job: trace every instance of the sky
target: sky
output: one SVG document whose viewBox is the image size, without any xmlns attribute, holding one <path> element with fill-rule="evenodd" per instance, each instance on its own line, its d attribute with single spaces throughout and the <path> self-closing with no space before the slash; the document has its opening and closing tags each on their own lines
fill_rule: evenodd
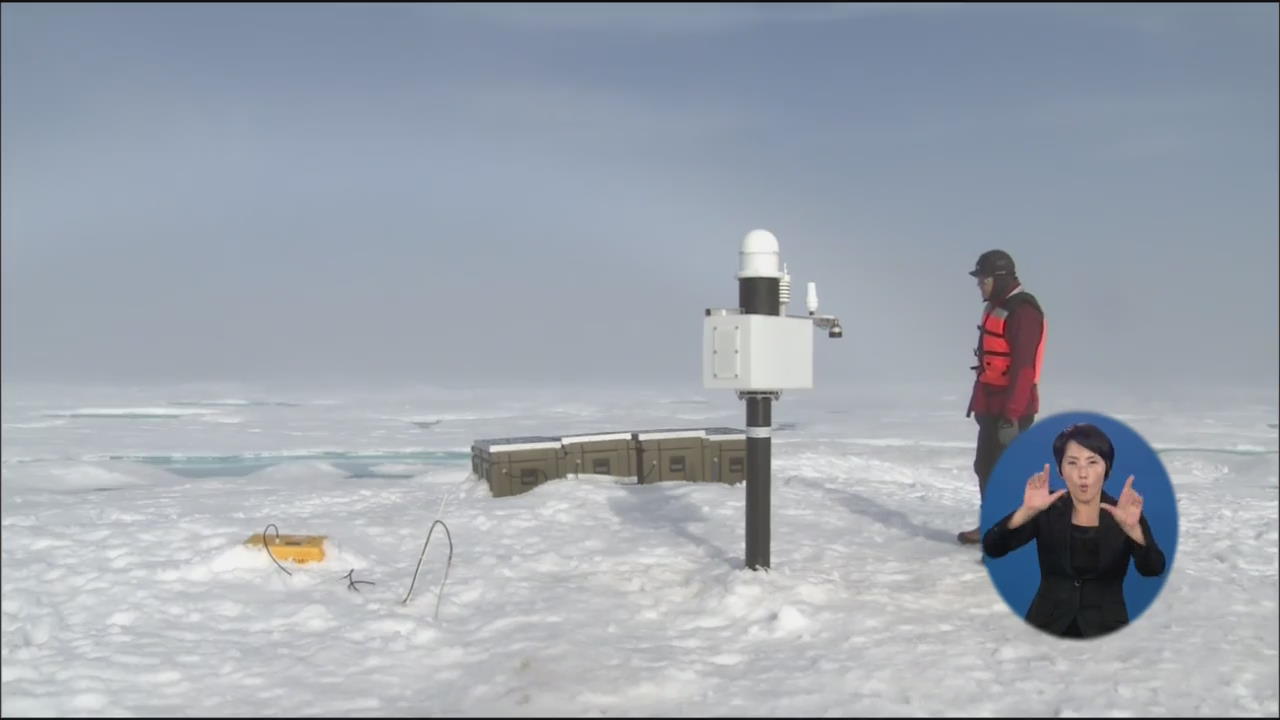
<svg viewBox="0 0 1280 720">
<path fill-rule="evenodd" d="M 1278 77 L 1277 9 L 1274 4 L 1028 5 L 342 5 L 5 5 L 1 12 L 0 367 L 6 379 L 121 380 L 402 379 L 429 382 L 538 382 L 566 375 L 610 383 L 699 381 L 703 310 L 737 305 L 737 250 L 754 227 L 774 232 L 799 294 L 816 281 L 822 311 L 842 318 L 845 339 L 815 338 L 817 384 L 928 380 L 967 389 L 981 301 L 968 271 L 982 250 L 1008 250 L 1049 319 L 1044 381 L 1232 383 L 1275 389 L 1280 353 L 1277 307 Z"/>
</svg>

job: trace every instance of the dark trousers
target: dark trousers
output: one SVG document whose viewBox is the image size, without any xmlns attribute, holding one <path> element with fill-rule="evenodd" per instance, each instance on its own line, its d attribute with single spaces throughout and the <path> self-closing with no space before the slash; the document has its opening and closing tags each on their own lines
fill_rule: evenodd
<svg viewBox="0 0 1280 720">
<path fill-rule="evenodd" d="M 997 416 L 975 415 L 979 428 L 977 444 L 973 468 L 978 477 L 981 497 L 985 498 L 985 490 L 991 473 L 1005 448 L 1000 442 L 998 436 L 998 428 L 1001 418 Z M 1034 415 L 1029 415 L 1018 419 L 1019 432 L 1024 432 L 1034 423 Z"/>
</svg>

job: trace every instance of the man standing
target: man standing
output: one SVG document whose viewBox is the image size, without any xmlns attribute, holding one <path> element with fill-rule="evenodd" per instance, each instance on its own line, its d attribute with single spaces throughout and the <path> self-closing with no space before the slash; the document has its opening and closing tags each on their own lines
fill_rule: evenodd
<svg viewBox="0 0 1280 720">
<path fill-rule="evenodd" d="M 986 305 L 983 312 L 978 344 L 974 351 L 979 363 L 972 368 L 977 374 L 966 417 L 975 416 L 979 428 L 973 468 L 979 479 L 980 497 L 984 496 L 988 479 L 1000 456 L 1018 434 L 1030 427 L 1039 408 L 1038 391 L 1046 328 L 1043 312 L 1037 300 L 1023 289 L 1017 277 L 1013 259 L 1003 250 L 991 250 L 982 254 L 969 274 L 975 277 Z M 981 543 L 980 526 L 957 534 L 958 541 L 967 544 Z"/>
</svg>

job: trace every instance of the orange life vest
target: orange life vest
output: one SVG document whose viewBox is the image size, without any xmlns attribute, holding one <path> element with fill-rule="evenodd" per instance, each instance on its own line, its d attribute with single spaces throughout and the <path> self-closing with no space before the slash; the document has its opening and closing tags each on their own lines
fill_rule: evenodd
<svg viewBox="0 0 1280 720">
<path fill-rule="evenodd" d="M 1006 307 L 997 306 L 989 302 L 984 309 L 981 323 L 978 327 L 980 334 L 979 346 L 973 351 L 979 360 L 979 364 L 973 368 L 977 371 L 979 382 L 997 386 L 1008 386 L 1011 380 L 1009 373 L 1011 366 L 1011 348 L 1005 336 L 1005 328 L 1010 309 Z M 1041 335 L 1038 341 L 1034 367 L 1033 383 L 1038 384 L 1040 380 L 1044 345 L 1047 332 L 1047 321 L 1042 321 Z M 1010 298 L 1022 291 L 1018 290 Z"/>
</svg>

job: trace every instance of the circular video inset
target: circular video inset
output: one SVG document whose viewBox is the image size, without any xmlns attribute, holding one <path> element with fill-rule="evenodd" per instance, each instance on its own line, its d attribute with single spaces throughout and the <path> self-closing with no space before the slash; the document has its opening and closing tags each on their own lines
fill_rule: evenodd
<svg viewBox="0 0 1280 720">
<path fill-rule="evenodd" d="M 1168 475 L 1153 448 L 1131 428 L 1119 421 L 1097 413 L 1072 412 L 1047 416 L 1016 437 L 997 462 L 982 501 L 981 526 L 984 562 L 996 587 L 1011 609 L 1034 627 L 1063 638 L 1094 638 L 1108 635 L 1136 620 L 1152 604 L 1170 573 L 1176 551 L 1178 530 L 1176 500 Z"/>
</svg>

